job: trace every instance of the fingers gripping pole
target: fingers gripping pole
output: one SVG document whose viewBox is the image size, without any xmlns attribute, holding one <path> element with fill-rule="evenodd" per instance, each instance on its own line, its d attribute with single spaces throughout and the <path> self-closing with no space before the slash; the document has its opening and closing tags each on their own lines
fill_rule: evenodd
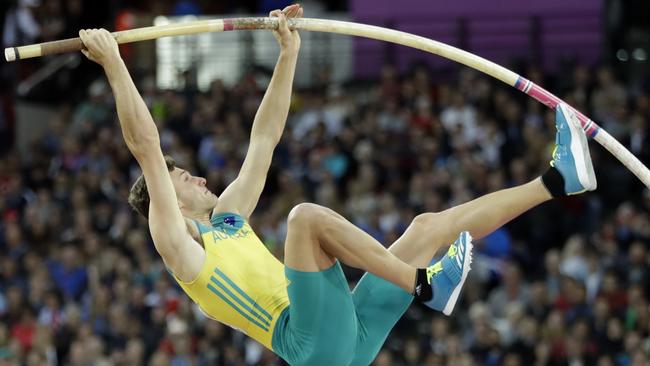
<svg viewBox="0 0 650 366">
<path fill-rule="evenodd" d="M 470 67 L 489 75 L 529 95 L 549 107 L 554 108 L 563 101 L 544 89 L 501 66 L 478 56 L 452 46 L 416 35 L 380 27 L 349 22 L 318 19 L 300 18 L 298 19 L 289 19 L 289 26 L 294 29 L 342 34 L 369 38 L 398 44 L 418 49 L 441 56 Z M 236 30 L 277 29 L 278 23 L 277 18 L 239 18 L 206 20 L 140 28 L 112 33 L 119 44 L 154 39 L 163 37 Z M 585 132 L 608 150 L 642 181 L 650 189 L 650 170 L 613 137 L 584 115 L 576 111 Z M 9 61 L 79 50 L 83 47 L 79 38 L 5 49 L 5 58 Z"/>
</svg>

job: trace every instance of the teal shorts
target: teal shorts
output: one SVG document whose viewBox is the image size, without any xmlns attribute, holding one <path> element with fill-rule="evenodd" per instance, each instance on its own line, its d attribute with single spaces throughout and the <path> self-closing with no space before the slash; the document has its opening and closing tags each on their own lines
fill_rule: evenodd
<svg viewBox="0 0 650 366">
<path fill-rule="evenodd" d="M 413 297 L 402 289 L 369 273 L 365 274 L 352 293 L 338 261 L 335 265 L 321 272 L 302 272 L 285 267 L 285 275 L 289 281 L 288 294 L 290 305 L 281 315 L 274 330 L 272 345 L 275 352 L 292 366 L 367 366 L 373 361 L 391 330 L 412 302 Z"/>
</svg>

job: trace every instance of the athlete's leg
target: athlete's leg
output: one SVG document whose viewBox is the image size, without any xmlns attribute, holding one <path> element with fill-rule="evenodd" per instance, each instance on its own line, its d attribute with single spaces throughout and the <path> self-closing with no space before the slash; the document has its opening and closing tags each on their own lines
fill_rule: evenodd
<svg viewBox="0 0 650 366">
<path fill-rule="evenodd" d="M 287 291 L 290 303 L 286 325 L 280 329 L 281 335 L 274 339 L 273 349 L 292 365 L 301 366 L 311 366 L 348 365 L 355 352 L 358 335 L 358 322 L 349 286 L 340 266 L 333 255 L 327 253 L 319 244 L 319 235 L 308 229 L 313 225 L 302 222 L 307 220 L 303 217 L 311 207 L 303 205 L 295 208 L 289 216 L 287 236 L 285 244 L 285 274 L 288 281 Z"/>
<path fill-rule="evenodd" d="M 431 259 L 440 248 L 447 246 L 455 240 L 460 232 L 466 230 L 476 239 L 486 236 L 513 219 L 536 206 L 553 198 L 542 182 L 540 177 L 528 183 L 520 186 L 494 192 L 471 201 L 438 213 L 427 213 L 417 216 L 402 236 L 390 247 L 390 251 L 402 260 L 414 266 L 427 266 Z"/>
<path fill-rule="evenodd" d="M 479 238 L 485 236 L 522 213 L 551 198 L 538 178 L 528 184 L 495 192 L 439 213 L 430 213 L 419 215 L 411 224 L 406 231 L 389 249 L 398 258 L 416 267 L 428 266 L 437 251 L 453 242 L 462 230 L 467 230 L 475 237 Z M 353 298 L 360 324 L 360 336 L 356 357 L 351 366 L 369 365 L 383 344 L 390 331 L 408 308 L 414 297 L 400 288 L 370 273 L 366 273 L 353 291 Z"/>
<path fill-rule="evenodd" d="M 559 105 L 556 110 L 556 147 L 551 162 L 552 169 L 540 177 L 524 185 L 495 192 L 439 213 L 425 213 L 416 218 L 402 237 L 391 246 L 390 251 L 401 259 L 414 266 L 425 266 L 438 249 L 453 241 L 460 231 L 467 230 L 475 238 L 482 238 L 528 210 L 556 196 L 576 194 L 596 189 L 596 182 L 586 137 L 575 114 L 565 105 Z"/>
<path fill-rule="evenodd" d="M 526 211 L 552 198 L 539 178 L 524 185 L 495 192 L 439 213 L 428 213 L 417 216 L 405 232 L 388 250 L 398 258 L 415 267 L 427 266 L 437 251 L 453 242 L 462 230 L 468 230 L 473 237 L 480 238 L 485 236 Z M 367 272 L 353 291 L 353 298 L 360 324 L 360 337 L 355 359 L 350 366 L 360 366 L 370 364 L 383 344 L 390 331 L 408 308 L 414 297 L 400 288 Z"/>
<path fill-rule="evenodd" d="M 426 266 L 440 248 L 448 245 L 461 230 L 469 230 L 473 236 L 479 238 L 485 236 L 524 212 L 552 198 L 541 179 L 538 178 L 524 185 L 495 192 L 440 213 L 431 213 L 418 216 L 403 235 L 388 249 L 399 258 L 416 267 Z M 413 297 L 399 288 L 367 272 L 352 293 L 360 323 L 360 338 L 355 359 L 350 366 L 358 366 L 370 364 L 380 349 L 390 331 L 409 306 Z M 597 188 L 588 151 L 587 141 L 581 131 L 574 114 L 562 107 L 558 107 L 556 124 L 558 129 L 558 148 L 554 154 L 552 165 L 560 172 L 564 181 L 564 194 L 573 194 Z"/>
<path fill-rule="evenodd" d="M 286 320 L 281 322 L 280 335 L 274 335 L 273 349 L 293 366 L 315 366 L 348 365 L 355 353 L 358 336 L 358 322 L 354 305 L 347 281 L 338 262 L 329 268 L 318 272 L 304 272 L 285 267 L 285 272 L 288 282 L 287 291 L 290 303 Z"/>
<path fill-rule="evenodd" d="M 384 282 L 393 281 L 392 286 L 407 294 L 413 291 L 416 280 L 416 269 L 401 261 L 370 236 L 330 209 L 312 204 L 302 204 L 295 207 L 289 215 L 287 237 L 285 244 L 285 273 L 289 283 L 287 290 L 290 302 L 287 318 L 280 335 L 274 341 L 274 350 L 293 365 L 348 365 L 356 354 L 361 322 L 357 316 L 355 304 L 337 258 L 348 264 L 383 276 Z M 432 288 L 434 284 L 420 283 Z"/>
<path fill-rule="evenodd" d="M 415 269 L 399 260 L 372 238 L 331 210 L 312 204 L 302 204 L 295 207 L 289 215 L 287 237 L 285 244 L 285 273 L 289 283 L 287 290 L 290 302 L 286 324 L 281 330 L 282 334 L 274 343 L 274 350 L 293 365 L 348 365 L 356 353 L 359 323 L 349 287 L 336 258 L 367 270 L 374 268 L 379 272 L 387 270 L 384 266 L 391 266 L 394 272 L 402 272 L 400 277 L 386 274 L 387 280 L 401 282 L 403 292 L 412 291 L 415 280 Z"/>
<path fill-rule="evenodd" d="M 292 269 L 307 272 L 321 271 L 332 266 L 337 258 L 347 265 L 365 270 L 391 282 L 408 292 L 413 292 L 416 276 L 416 268 L 404 262 L 391 253 L 372 237 L 330 209 L 313 204 L 304 203 L 295 207 L 289 215 L 287 237 L 285 245 L 285 265 Z"/>
</svg>

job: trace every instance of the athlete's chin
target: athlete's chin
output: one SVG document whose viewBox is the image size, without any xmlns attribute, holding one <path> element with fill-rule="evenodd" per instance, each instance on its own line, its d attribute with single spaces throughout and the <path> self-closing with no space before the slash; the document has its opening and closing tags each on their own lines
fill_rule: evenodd
<svg viewBox="0 0 650 366">
<path fill-rule="evenodd" d="M 210 207 L 213 208 L 218 204 L 218 200 L 219 201 L 217 196 L 213 194 L 211 194 L 208 198 L 208 202 Z"/>
</svg>

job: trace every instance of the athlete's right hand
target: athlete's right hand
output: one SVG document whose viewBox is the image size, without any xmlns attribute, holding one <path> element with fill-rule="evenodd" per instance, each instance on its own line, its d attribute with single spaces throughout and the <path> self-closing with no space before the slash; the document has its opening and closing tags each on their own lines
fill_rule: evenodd
<svg viewBox="0 0 650 366">
<path fill-rule="evenodd" d="M 118 46 L 113 36 L 107 31 L 107 30 L 103 29 L 94 29 L 80 30 L 79 35 L 85 47 L 81 52 L 89 59 L 103 66 L 104 66 L 120 58 Z"/>
</svg>

